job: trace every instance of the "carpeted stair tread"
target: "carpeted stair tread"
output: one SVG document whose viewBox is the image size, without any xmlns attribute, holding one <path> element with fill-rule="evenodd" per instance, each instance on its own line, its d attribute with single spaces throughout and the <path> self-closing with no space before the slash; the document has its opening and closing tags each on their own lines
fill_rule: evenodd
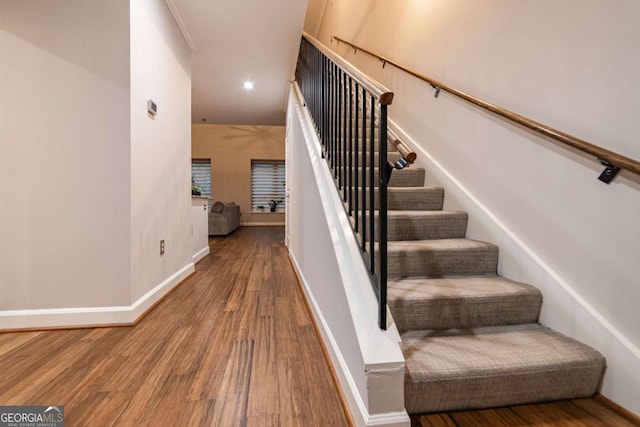
<svg viewBox="0 0 640 427">
<path fill-rule="evenodd" d="M 388 278 L 418 276 L 431 277 L 482 275 L 495 275 L 497 270 L 498 254 L 498 247 L 490 243 L 466 239 L 442 239 L 436 240 L 388 241 Z"/>
<path fill-rule="evenodd" d="M 405 210 L 388 210 L 388 218 L 387 222 L 388 236 L 388 241 L 413 240 L 448 239 L 457 238 L 465 238 L 468 216 L 466 212 L 456 211 L 427 211 Z M 376 240 L 378 240 L 378 228 L 376 223 Z"/>
<path fill-rule="evenodd" d="M 451 277 L 432 279 L 413 277 L 388 281 L 388 304 L 397 327 L 401 331 L 426 329 L 433 330 L 458 329 L 537 322 L 542 301 L 542 293 L 532 285 L 515 282 L 498 276 L 473 276 L 471 277 Z"/>
<path fill-rule="evenodd" d="M 405 386 L 405 396 L 406 408 L 409 413 L 418 413 L 492 407 L 553 400 L 588 397 L 596 393 L 605 364 L 603 356 L 591 348 L 550 329 L 534 324 L 471 329 L 450 334 L 438 333 L 431 331 L 413 331 L 402 333 L 402 346 L 406 361 Z"/>
</svg>

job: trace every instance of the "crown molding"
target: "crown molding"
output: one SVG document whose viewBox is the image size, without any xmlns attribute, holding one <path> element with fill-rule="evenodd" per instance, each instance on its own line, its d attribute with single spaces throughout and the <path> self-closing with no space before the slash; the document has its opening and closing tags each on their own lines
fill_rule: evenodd
<svg viewBox="0 0 640 427">
<path fill-rule="evenodd" d="M 175 4 L 175 0 L 165 0 L 166 3 L 187 44 L 192 52 L 196 50 L 196 47 L 179 12 L 177 5 Z"/>
</svg>

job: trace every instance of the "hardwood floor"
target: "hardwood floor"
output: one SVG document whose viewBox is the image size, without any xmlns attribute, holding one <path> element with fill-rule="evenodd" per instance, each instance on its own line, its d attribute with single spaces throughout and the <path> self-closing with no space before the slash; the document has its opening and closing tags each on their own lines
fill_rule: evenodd
<svg viewBox="0 0 640 427">
<path fill-rule="evenodd" d="M 0 335 L 0 404 L 65 405 L 65 420 L 67 426 L 254 426 L 346 426 L 347 421 L 282 241 L 284 235 L 282 227 L 245 227 L 230 236 L 210 239 L 211 254 L 197 265 L 196 272 L 164 300 L 137 325 L 132 327 L 6 333 Z"/>
<path fill-rule="evenodd" d="M 190 277 L 135 326 L 129 327 L 0 333 L 0 405 L 65 405 L 65 420 L 67 426 L 341 426 L 348 424 L 282 241 L 284 235 L 282 227 L 244 227 L 229 236 L 210 239 L 211 254 L 197 265 L 195 274 Z M 596 398 L 486 410 L 412 416 L 412 426 L 455 427 L 496 426 L 639 426 L 637 420 L 620 415 Z"/>
<path fill-rule="evenodd" d="M 524 426 L 533 427 L 551 426 L 574 427 L 601 427 L 605 426 L 618 427 L 636 427 L 640 425 L 636 417 L 632 415 L 626 416 L 615 411 L 597 398 L 580 399 L 539 404 L 514 406 L 503 408 L 484 410 L 452 412 L 440 414 L 418 415 L 411 417 L 412 427 L 475 427 L 479 426 L 506 427 Z"/>
</svg>

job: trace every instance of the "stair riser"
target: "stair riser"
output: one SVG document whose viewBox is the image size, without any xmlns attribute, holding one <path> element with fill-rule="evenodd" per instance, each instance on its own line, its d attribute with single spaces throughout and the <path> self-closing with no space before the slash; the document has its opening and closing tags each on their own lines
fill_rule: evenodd
<svg viewBox="0 0 640 427">
<path fill-rule="evenodd" d="M 406 217 L 399 218 L 391 216 L 388 217 L 387 226 L 388 241 L 417 240 L 447 239 L 454 238 L 464 238 L 466 233 L 467 223 L 467 217 L 466 213 L 457 213 L 449 215 L 430 216 L 406 218 Z M 377 225 L 377 214 L 376 221 L 375 240 L 379 241 L 379 228 Z M 366 234 L 368 239 L 368 231 Z"/>
<path fill-rule="evenodd" d="M 414 168 L 406 168 L 401 170 L 394 170 L 389 181 L 389 187 L 422 187 L 424 183 L 425 175 L 424 169 Z M 369 168 L 366 168 L 365 185 L 369 186 L 371 182 Z M 378 181 L 379 179 L 377 167 L 374 171 L 374 186 L 378 188 Z M 357 168 L 358 180 L 358 185 L 362 185 L 362 168 Z M 342 168 L 338 169 L 338 173 L 341 173 Z"/>
<path fill-rule="evenodd" d="M 388 277 L 402 277 L 421 276 L 432 277 L 455 276 L 486 275 L 497 274 L 498 250 L 496 246 L 484 246 L 480 248 L 433 250 L 424 249 L 411 251 L 388 250 Z"/>
<path fill-rule="evenodd" d="M 388 188 L 388 193 L 387 195 L 388 201 L 387 205 L 389 210 L 425 210 L 429 211 L 436 210 L 442 210 L 444 197 L 444 191 L 440 188 L 422 188 L 412 189 L 410 188 L 402 189 L 410 191 L 401 191 L 397 188 Z M 374 194 L 374 210 L 379 209 L 378 190 L 376 187 Z M 363 197 L 361 195 L 359 201 L 359 206 L 362 206 Z"/>
<path fill-rule="evenodd" d="M 483 377 L 459 379 L 435 380 L 413 383 L 409 374 L 405 375 L 405 404 L 407 412 L 412 414 L 423 413 L 487 408 L 557 400 L 591 397 L 596 392 L 603 370 L 601 366 L 585 367 L 559 366 L 550 366 L 548 370 L 534 373 L 526 372 L 509 375 L 501 375 L 498 382 L 495 377 Z M 460 396 L 468 396 L 462 400 Z M 532 397 L 533 391 L 537 397 Z"/>
<path fill-rule="evenodd" d="M 537 322 L 542 301 L 541 294 L 528 294 L 524 295 L 510 295 L 492 299 L 472 298 L 463 299 L 451 298 L 444 299 L 440 298 L 406 301 L 395 299 L 390 299 L 388 304 L 397 327 L 402 332 L 412 330 L 435 330 L 466 329 L 489 326 L 508 325 Z"/>
</svg>

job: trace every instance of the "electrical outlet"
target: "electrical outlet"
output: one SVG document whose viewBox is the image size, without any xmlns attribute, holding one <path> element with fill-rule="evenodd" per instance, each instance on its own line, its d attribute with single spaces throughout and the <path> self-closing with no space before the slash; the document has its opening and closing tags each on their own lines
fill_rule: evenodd
<svg viewBox="0 0 640 427">
<path fill-rule="evenodd" d="M 162 256 L 165 252 L 165 240 L 161 240 L 160 243 L 160 253 Z"/>
</svg>

